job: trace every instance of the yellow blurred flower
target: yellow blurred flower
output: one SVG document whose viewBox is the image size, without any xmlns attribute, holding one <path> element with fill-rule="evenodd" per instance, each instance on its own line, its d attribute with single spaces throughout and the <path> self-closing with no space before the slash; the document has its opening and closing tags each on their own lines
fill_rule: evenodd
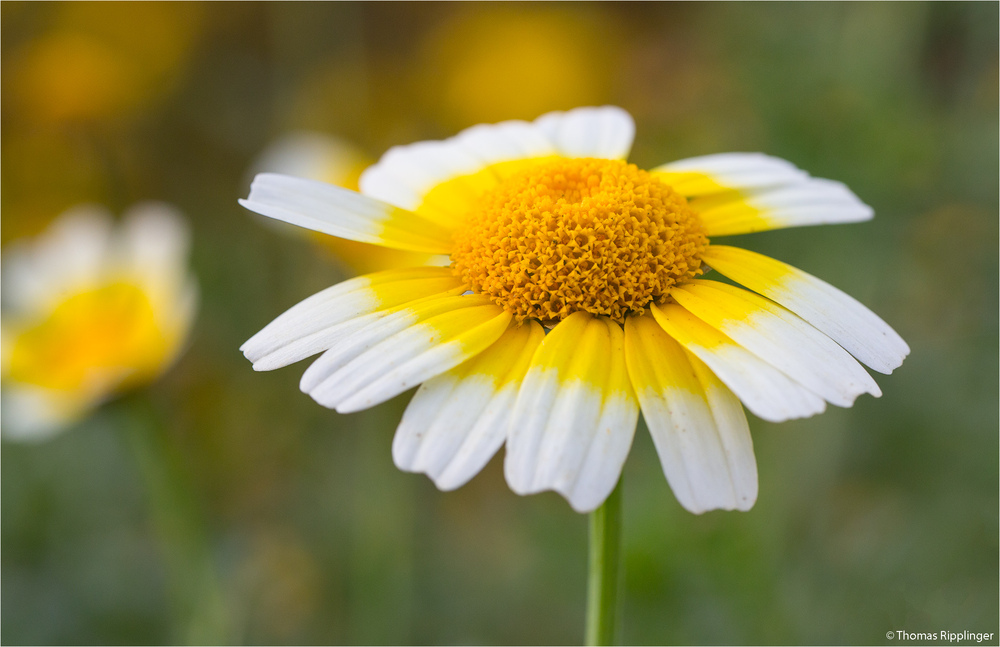
<svg viewBox="0 0 1000 647">
<path fill-rule="evenodd" d="M 577 105 L 598 104 L 608 101 L 621 43 L 618 33 L 597 9 L 577 5 L 567 8 L 522 4 L 508 5 L 476 4 L 428 34 L 424 47 L 419 86 L 434 105 L 435 114 L 446 114 L 454 126 L 516 118 L 531 118 L 545 111 L 570 108 Z"/>
<path fill-rule="evenodd" d="M 2 433 L 12 439 L 42 439 L 60 431 L 115 394 L 153 380 L 168 367 L 179 352 L 191 326 L 197 302 L 197 286 L 185 267 L 190 237 L 186 224 L 173 207 L 160 203 L 145 203 L 134 206 L 116 229 L 107 210 L 97 206 L 78 206 L 59 217 L 38 238 L 15 242 L 3 254 L 2 372 L 3 382 Z"/>
<path fill-rule="evenodd" d="M 12 79 L 11 91 L 27 118 L 44 122 L 116 117 L 142 107 L 171 88 L 188 58 L 200 28 L 201 9 L 194 3 L 67 3 L 58 5 L 52 30 L 43 37 L 30 41 L 23 50 L 14 54 L 11 61 Z"/>
<path fill-rule="evenodd" d="M 374 161 L 357 147 L 342 139 L 318 132 L 301 131 L 288 134 L 278 139 L 262 151 L 252 166 L 253 173 L 270 172 L 279 173 L 321 181 L 357 191 L 361 172 Z M 437 263 L 433 263 L 434 257 L 427 254 L 394 250 L 375 245 L 353 241 L 297 228 L 332 253 L 354 273 L 367 273 L 384 269 L 391 269 L 429 264 L 447 264 L 446 258 Z M 278 224 L 283 230 L 288 227 Z"/>
</svg>

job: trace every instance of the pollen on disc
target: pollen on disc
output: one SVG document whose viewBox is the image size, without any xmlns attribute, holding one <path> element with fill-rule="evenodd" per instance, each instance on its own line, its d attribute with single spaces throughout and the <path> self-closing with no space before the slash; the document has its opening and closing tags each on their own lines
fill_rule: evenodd
<svg viewBox="0 0 1000 647">
<path fill-rule="evenodd" d="M 520 170 L 483 195 L 464 226 L 456 234 L 451 267 L 472 291 L 488 296 L 520 321 L 531 318 L 546 322 L 556 322 L 577 311 L 607 316 L 621 323 L 628 314 L 639 314 L 677 283 L 702 273 L 700 256 L 708 243 L 701 221 L 682 196 L 654 175 L 622 161 L 594 159 L 560 159 L 541 162 Z"/>
</svg>

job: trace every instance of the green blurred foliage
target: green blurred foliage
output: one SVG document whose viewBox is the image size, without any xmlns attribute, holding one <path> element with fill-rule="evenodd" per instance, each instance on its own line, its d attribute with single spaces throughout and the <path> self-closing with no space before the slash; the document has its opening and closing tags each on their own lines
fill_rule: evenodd
<svg viewBox="0 0 1000 647">
<path fill-rule="evenodd" d="M 517 9 L 487 4 L 2 3 L 2 241 L 38 231 L 65 207 L 98 200 L 117 212 L 143 198 L 179 204 L 192 221 L 203 302 L 190 349 L 159 384 L 103 408 L 78 428 L 45 445 L 2 447 L 2 643 L 572 644 L 582 640 L 587 522 L 554 493 L 518 498 L 502 482 L 502 453 L 470 484 L 450 494 L 393 467 L 389 442 L 409 395 L 363 413 L 342 416 L 321 408 L 297 390 L 301 367 L 256 375 L 236 348 L 284 308 L 344 277 L 325 252 L 305 238 L 282 236 L 238 208 L 251 160 L 270 140 L 292 129 L 316 129 L 341 136 L 375 153 L 391 145 L 447 135 L 480 119 L 523 118 L 581 103 L 615 103 L 635 114 L 638 130 L 632 160 L 645 167 L 685 156 L 756 149 L 791 160 L 815 175 L 843 180 L 877 211 L 873 223 L 759 233 L 736 242 L 804 268 L 853 294 L 895 326 L 914 350 L 897 374 L 877 377 L 885 396 L 781 426 L 751 419 L 761 483 L 759 501 L 750 513 L 688 514 L 675 502 L 642 426 L 625 470 L 623 639 L 629 644 L 884 644 L 887 630 L 998 632 L 998 8 L 995 3 L 615 4 L 518 5 Z M 509 53 L 476 46 L 508 41 Z"/>
</svg>

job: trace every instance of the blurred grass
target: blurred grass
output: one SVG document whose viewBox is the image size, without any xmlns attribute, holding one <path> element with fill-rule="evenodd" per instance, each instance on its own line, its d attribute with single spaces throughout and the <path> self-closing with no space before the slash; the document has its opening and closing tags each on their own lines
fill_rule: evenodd
<svg viewBox="0 0 1000 647">
<path fill-rule="evenodd" d="M 751 420 L 762 487 L 753 511 L 690 516 L 673 499 L 642 426 L 624 474 L 625 643 L 883 644 L 886 630 L 998 632 L 998 115 L 996 3 L 614 4 L 519 5 L 521 32 L 505 6 L 447 4 L 73 4 L 0 4 L 2 241 L 38 231 L 64 208 L 96 200 L 117 211 L 140 199 L 164 199 L 179 205 L 192 221 L 203 303 L 191 346 L 179 364 L 147 394 L 192 512 L 218 583 L 229 641 L 243 643 L 573 644 L 582 640 L 587 522 L 554 494 L 517 498 L 504 485 L 499 457 L 468 486 L 440 494 L 426 478 L 396 471 L 388 448 L 408 395 L 370 411 L 344 417 L 317 406 L 297 389 L 300 367 L 256 375 L 237 351 L 239 344 L 286 307 L 344 277 L 320 246 L 262 227 L 238 206 L 253 155 L 288 130 L 310 128 L 337 134 L 373 152 L 418 139 L 447 136 L 479 119 L 526 117 L 584 102 L 619 104 L 635 114 L 638 130 L 632 160 L 645 168 L 677 157 L 754 149 L 787 158 L 813 174 L 844 181 L 877 211 L 873 223 L 746 235 L 735 242 L 800 266 L 858 297 L 898 329 L 914 351 L 893 377 L 877 377 L 885 396 L 811 419 L 777 425 Z M 63 437 L 42 446 L 4 445 L 0 456 L 2 643 L 159 643 L 178 641 L 185 614 L 170 589 L 177 575 L 156 520 L 156 503 L 129 444 L 126 420 L 137 403 L 129 398 L 104 409 Z M 499 37 L 523 40 L 537 55 L 499 58 L 472 50 Z M 67 83 L 59 63 L 66 56 L 90 62 Z M 516 92 L 539 84 L 538 71 L 547 70 L 559 92 Z M 475 80 L 500 91 L 484 103 Z"/>
</svg>

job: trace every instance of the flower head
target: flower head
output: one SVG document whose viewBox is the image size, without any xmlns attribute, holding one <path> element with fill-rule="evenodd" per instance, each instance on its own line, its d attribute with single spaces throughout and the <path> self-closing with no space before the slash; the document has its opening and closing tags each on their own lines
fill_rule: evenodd
<svg viewBox="0 0 1000 647">
<path fill-rule="evenodd" d="M 803 271 L 753 252 L 711 243 L 713 237 L 795 226 L 863 221 L 873 212 L 841 183 L 813 178 L 789 163 L 760 154 L 733 153 L 683 160 L 645 171 L 623 161 L 631 146 L 635 125 L 622 109 L 606 107 L 551 113 L 529 123 L 516 121 L 472 127 L 447 140 L 393 148 L 360 177 L 361 194 L 293 177 L 258 175 L 243 205 L 256 212 L 322 232 L 397 249 L 451 254 L 451 267 L 384 271 L 338 284 L 292 307 L 242 346 L 257 370 L 270 370 L 324 352 L 304 373 L 300 386 L 319 403 L 344 413 L 368 408 L 422 383 L 406 410 L 393 442 L 393 456 L 400 469 L 427 473 L 442 490 L 467 482 L 506 443 L 505 476 L 515 493 L 557 490 L 580 512 L 597 508 L 614 488 L 631 445 L 641 408 L 666 476 L 680 503 L 689 510 L 750 509 L 757 497 L 756 465 L 743 405 L 764 420 L 778 421 L 815 415 L 829 403 L 849 407 L 862 392 L 880 396 L 879 387 L 857 360 L 884 374 L 899 366 L 910 349 L 888 325 L 851 297 Z M 712 269 L 744 287 L 702 278 Z"/>
<path fill-rule="evenodd" d="M 41 439 L 63 429 L 111 396 L 154 379 L 173 361 L 185 340 L 195 311 L 198 290 L 185 269 L 189 235 L 185 223 L 172 207 L 157 202 L 133 206 L 117 229 L 103 207 L 80 206 L 63 214 L 37 239 L 15 243 L 4 254 L 3 283 L 3 431 L 5 438 Z"/>
</svg>

